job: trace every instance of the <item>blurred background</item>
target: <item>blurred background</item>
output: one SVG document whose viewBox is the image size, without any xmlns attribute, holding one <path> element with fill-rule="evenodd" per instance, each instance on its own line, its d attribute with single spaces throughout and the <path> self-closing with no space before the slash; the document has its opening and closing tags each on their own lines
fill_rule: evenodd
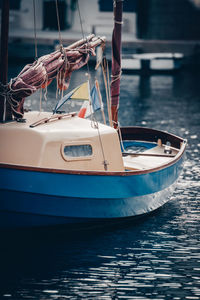
<svg viewBox="0 0 200 300">
<path fill-rule="evenodd" d="M 124 0 L 123 31 L 122 37 L 124 53 L 179 52 L 183 53 L 186 65 L 196 67 L 200 62 L 200 0 Z M 61 33 L 64 46 L 69 44 L 78 39 L 82 38 L 81 24 L 85 35 L 92 33 L 99 35 L 106 35 L 108 48 L 107 52 L 110 53 L 110 45 L 113 23 L 112 0 L 82 0 L 78 2 L 77 0 L 59 0 L 58 5 Z M 33 0 L 16 0 L 10 2 L 9 57 L 25 58 L 34 57 L 34 25 Z M 36 12 L 36 21 L 38 52 L 39 56 L 44 54 L 53 49 L 59 40 L 57 19 L 56 18 L 55 0 L 35 0 Z M 81 22 L 79 15 L 80 10 Z M 2 7 L 2 0 L 0 4 Z"/>
</svg>

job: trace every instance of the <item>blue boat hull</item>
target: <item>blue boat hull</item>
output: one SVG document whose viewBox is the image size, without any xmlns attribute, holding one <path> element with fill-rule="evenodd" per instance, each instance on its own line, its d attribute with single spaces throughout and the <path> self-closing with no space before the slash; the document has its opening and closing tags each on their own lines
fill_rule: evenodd
<svg viewBox="0 0 200 300">
<path fill-rule="evenodd" d="M 141 174 L 137 174 L 125 172 L 121 174 L 104 175 L 100 174 L 86 174 L 60 173 L 48 171 L 36 170 L 30 170 L 15 168 L 0 168 L 0 228 L 34 227 L 64 224 L 78 224 L 87 222 L 111 220 L 119 219 L 142 215 L 150 212 L 158 208 L 168 201 L 174 189 L 176 181 L 179 176 L 182 169 L 183 157 L 171 165 L 162 169 Z"/>
</svg>

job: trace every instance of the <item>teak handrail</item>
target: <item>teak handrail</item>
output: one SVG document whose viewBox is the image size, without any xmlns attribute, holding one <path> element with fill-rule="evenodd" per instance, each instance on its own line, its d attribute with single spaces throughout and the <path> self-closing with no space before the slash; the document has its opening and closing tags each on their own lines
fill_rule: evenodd
<svg viewBox="0 0 200 300">
<path fill-rule="evenodd" d="M 44 118 L 40 120 L 35 122 L 28 127 L 33 128 L 40 125 L 47 123 L 51 121 L 54 121 L 62 119 L 68 117 L 74 117 L 76 114 L 76 112 L 71 112 L 73 113 L 62 114 L 56 115 L 52 115 L 52 116 L 48 118 Z"/>
</svg>

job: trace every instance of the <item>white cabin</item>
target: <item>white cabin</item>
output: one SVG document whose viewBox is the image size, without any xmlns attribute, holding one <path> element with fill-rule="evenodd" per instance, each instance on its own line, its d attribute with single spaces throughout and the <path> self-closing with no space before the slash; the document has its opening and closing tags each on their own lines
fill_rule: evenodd
<svg viewBox="0 0 200 300">
<path fill-rule="evenodd" d="M 100 171 L 104 171 L 104 163 L 106 162 L 108 171 L 124 171 L 122 155 L 118 134 L 116 130 L 108 126 L 98 123 L 98 129 L 94 126 L 94 122 L 74 116 L 69 116 L 58 118 L 48 120 L 46 123 L 42 122 L 38 126 L 30 127 L 37 121 L 52 117 L 52 113 L 42 112 L 29 112 L 24 115 L 27 123 L 22 123 L 14 121 L 9 123 L 0 124 L 0 138 L 1 142 L 0 151 L 0 163 L 24 166 L 68 170 Z"/>
</svg>

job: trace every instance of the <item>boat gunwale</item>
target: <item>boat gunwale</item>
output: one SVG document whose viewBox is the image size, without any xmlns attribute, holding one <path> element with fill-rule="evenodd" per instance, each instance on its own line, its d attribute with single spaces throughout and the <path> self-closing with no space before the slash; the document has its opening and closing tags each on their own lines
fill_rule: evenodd
<svg viewBox="0 0 200 300">
<path fill-rule="evenodd" d="M 122 137 L 122 141 L 134 140 L 148 142 L 152 142 L 157 143 L 159 138 L 160 139 L 161 139 L 163 144 L 164 144 L 168 141 L 170 142 L 172 147 L 177 148 L 179 151 L 181 148 L 181 143 L 187 143 L 187 140 L 173 134 L 166 131 L 159 130 L 146 127 L 136 126 L 127 126 L 125 127 L 121 127 L 120 129 Z"/>
<path fill-rule="evenodd" d="M 154 136 L 154 139 L 144 140 L 142 141 L 148 142 L 150 141 L 155 142 L 155 134 L 159 134 L 163 137 L 170 137 L 174 143 L 180 142 L 180 148 L 177 148 L 179 153 L 173 157 L 171 161 L 160 165 L 154 168 L 150 168 L 141 170 L 137 170 L 115 171 L 92 171 L 76 170 L 56 169 L 40 167 L 29 166 L 4 163 L 0 163 L 0 168 L 14 169 L 19 170 L 38 172 L 49 173 L 65 174 L 74 175 L 107 176 L 124 176 L 141 175 L 156 172 L 171 166 L 175 164 L 179 160 L 181 159 L 184 153 L 186 148 L 187 140 L 181 138 L 170 133 L 166 132 L 145 127 L 121 127 L 122 137 L 126 134 L 133 136 L 133 132 L 129 132 L 136 130 L 136 132 L 140 131 L 144 133 L 151 132 L 151 137 Z"/>
</svg>

